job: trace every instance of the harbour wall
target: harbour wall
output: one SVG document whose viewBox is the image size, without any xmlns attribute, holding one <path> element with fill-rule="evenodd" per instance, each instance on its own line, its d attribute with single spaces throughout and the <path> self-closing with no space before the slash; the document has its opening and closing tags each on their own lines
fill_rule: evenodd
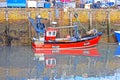
<svg viewBox="0 0 120 80">
<path fill-rule="evenodd" d="M 81 29 L 83 28 L 87 30 L 95 28 L 99 31 L 102 31 L 103 33 L 101 40 L 103 42 L 117 43 L 116 42 L 116 41 L 114 33 L 115 30 L 120 30 L 120 10 L 118 9 L 86 9 L 74 8 L 76 9 L 70 8 L 61 9 L 49 8 L 43 9 L 45 8 L 1 8 L 0 15 L 0 46 L 9 45 L 14 45 L 12 46 L 19 45 L 30 45 L 31 41 L 31 38 L 34 36 L 36 36 L 36 34 L 32 26 L 28 20 L 28 17 L 35 19 L 35 18 L 39 13 L 43 19 L 44 18 L 46 19 L 42 22 L 45 23 L 46 27 L 50 27 L 53 25 L 51 24 L 53 21 L 57 22 L 57 23 L 56 27 L 63 26 L 73 26 L 74 22 L 78 21 L 80 22 L 79 27 Z M 66 37 L 68 33 L 70 33 L 69 29 L 65 29 L 61 30 L 62 33 L 61 37 Z M 76 18 L 75 19 L 75 14 L 78 14 L 78 17 Z"/>
</svg>

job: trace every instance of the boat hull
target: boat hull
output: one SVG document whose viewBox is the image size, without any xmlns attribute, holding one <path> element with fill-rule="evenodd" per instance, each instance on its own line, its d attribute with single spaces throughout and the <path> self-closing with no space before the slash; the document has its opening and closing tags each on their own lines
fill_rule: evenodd
<svg viewBox="0 0 120 80">
<path fill-rule="evenodd" d="M 48 42 L 40 43 L 32 42 L 32 47 L 35 51 L 44 50 L 46 49 L 47 50 L 51 49 L 49 50 L 63 49 L 68 49 L 72 48 L 70 49 L 77 48 L 85 48 L 92 47 L 97 45 L 101 37 L 102 33 L 100 33 L 95 36 L 88 38 L 87 39 L 83 38 L 83 40 L 77 41 L 63 42 Z"/>
<path fill-rule="evenodd" d="M 114 32 L 119 45 L 120 45 L 120 31 L 116 31 Z"/>
<path fill-rule="evenodd" d="M 97 34 L 97 35 L 87 38 L 88 39 L 82 38 L 82 40 L 78 41 L 64 42 L 45 42 L 43 43 L 39 42 L 35 43 L 37 42 L 32 42 L 32 48 L 37 52 L 38 50 L 38 52 L 42 50 L 51 50 L 64 49 L 68 49 L 72 48 L 70 49 L 77 48 L 85 48 L 92 47 L 97 45 L 100 39 L 102 34 Z"/>
</svg>

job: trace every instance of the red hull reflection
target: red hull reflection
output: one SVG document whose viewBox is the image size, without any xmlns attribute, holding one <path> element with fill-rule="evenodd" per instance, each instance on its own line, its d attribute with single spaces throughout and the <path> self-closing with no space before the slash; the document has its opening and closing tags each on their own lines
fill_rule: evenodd
<svg viewBox="0 0 120 80">
<path fill-rule="evenodd" d="M 91 48 L 77 49 L 66 49 L 58 50 L 60 49 L 46 50 L 39 50 L 39 52 L 34 50 L 33 48 L 33 51 L 35 55 L 38 55 L 42 54 L 47 55 L 55 55 L 59 54 L 60 56 L 60 54 L 67 55 L 74 55 L 78 56 L 76 55 L 89 56 L 100 56 L 100 54 L 97 48 L 95 47 L 91 47 Z"/>
</svg>

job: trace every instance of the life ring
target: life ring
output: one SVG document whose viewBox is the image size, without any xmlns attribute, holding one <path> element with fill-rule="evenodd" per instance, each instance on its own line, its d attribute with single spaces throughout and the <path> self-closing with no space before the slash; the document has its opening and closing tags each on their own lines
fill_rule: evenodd
<svg viewBox="0 0 120 80">
<path fill-rule="evenodd" d="M 74 13 L 74 17 L 77 18 L 78 18 L 78 13 Z"/>
</svg>

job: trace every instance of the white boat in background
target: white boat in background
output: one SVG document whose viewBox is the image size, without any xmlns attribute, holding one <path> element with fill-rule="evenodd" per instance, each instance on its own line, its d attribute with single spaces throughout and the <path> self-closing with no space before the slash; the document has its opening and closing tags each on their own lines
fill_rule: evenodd
<svg viewBox="0 0 120 80">
<path fill-rule="evenodd" d="M 114 31 L 115 35 L 119 45 L 120 45 L 120 31 Z"/>
</svg>

